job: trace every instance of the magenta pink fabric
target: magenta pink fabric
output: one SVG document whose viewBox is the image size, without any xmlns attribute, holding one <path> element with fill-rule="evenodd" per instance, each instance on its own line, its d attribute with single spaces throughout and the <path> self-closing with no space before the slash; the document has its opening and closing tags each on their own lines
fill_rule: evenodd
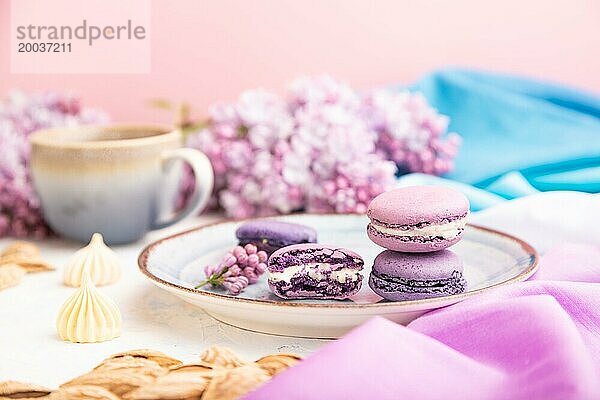
<svg viewBox="0 0 600 400">
<path fill-rule="evenodd" d="M 404 327 L 380 318 L 370 320 L 341 339 L 325 346 L 297 366 L 286 371 L 261 388 L 247 396 L 247 400 L 270 399 L 306 400 L 319 399 L 548 399 L 600 399 L 600 246 L 567 244 L 552 249 L 543 256 L 539 272 L 530 281 L 504 287 L 446 308 L 429 313 Z"/>
</svg>

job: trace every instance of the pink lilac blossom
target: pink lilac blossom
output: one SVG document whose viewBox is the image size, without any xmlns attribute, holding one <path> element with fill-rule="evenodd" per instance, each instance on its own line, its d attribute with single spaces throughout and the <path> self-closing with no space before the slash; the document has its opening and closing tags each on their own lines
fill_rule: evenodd
<svg viewBox="0 0 600 400">
<path fill-rule="evenodd" d="M 205 152 L 212 162 L 215 173 L 215 192 L 219 203 L 231 217 L 240 217 L 267 215 L 290 212 L 299 209 L 303 206 L 303 192 L 300 188 L 284 179 L 282 173 L 282 157 L 290 150 L 289 139 L 293 133 L 294 122 L 285 102 L 274 94 L 260 90 L 243 93 L 235 104 L 224 104 L 211 107 L 209 126 L 189 138 L 187 145 L 200 149 Z"/>
<path fill-rule="evenodd" d="M 237 295 L 243 291 L 249 284 L 253 284 L 257 282 L 262 274 L 266 271 L 267 253 L 263 251 L 259 251 L 255 245 L 248 244 L 243 247 L 238 245 L 230 252 L 226 253 L 221 262 L 215 265 L 209 265 L 204 268 L 205 279 L 195 287 L 198 288 L 210 283 L 211 287 L 217 287 L 221 286 L 233 295 Z"/>
<path fill-rule="evenodd" d="M 447 118 L 437 113 L 420 94 L 398 93 L 381 90 L 362 95 L 350 87 L 328 76 L 315 78 L 302 78 L 292 83 L 285 98 L 262 90 L 244 92 L 233 104 L 221 104 L 211 108 L 209 122 L 206 128 L 189 136 L 187 145 L 204 151 L 212 161 L 216 176 L 215 201 L 230 216 L 240 218 L 303 211 L 311 212 L 364 213 L 371 199 L 394 185 L 397 166 L 403 171 L 442 174 L 450 169 L 460 143 L 458 135 L 452 134 L 444 137 L 447 127 Z M 189 171 L 183 183 L 183 198 L 188 197 L 193 179 Z"/>
<path fill-rule="evenodd" d="M 395 162 L 403 172 L 419 172 L 436 175 L 441 175 L 453 169 L 453 161 L 457 154 L 461 141 L 460 136 L 454 132 L 446 134 L 449 121 L 448 117 L 439 114 L 435 109 L 430 106 L 424 96 L 420 93 L 411 93 L 407 91 L 393 91 L 384 89 L 371 92 L 364 98 L 362 114 L 369 127 L 377 133 L 378 139 L 376 144 L 377 150 L 382 156 Z"/>
<path fill-rule="evenodd" d="M 376 134 L 367 125 L 360 115 L 361 97 L 348 86 L 335 81 L 328 76 L 314 79 L 302 79 L 293 83 L 290 89 L 290 107 L 296 121 L 295 133 L 291 139 L 291 151 L 284 156 L 284 177 L 302 186 L 305 192 L 305 209 L 310 212 L 349 212 L 364 213 L 371 198 L 392 187 L 396 170 L 394 163 L 384 159 L 375 153 Z"/>
<path fill-rule="evenodd" d="M 43 219 L 39 199 L 33 188 L 29 171 L 29 156 L 30 152 L 28 137 L 31 133 L 39 129 L 62 126 L 75 126 L 83 124 L 100 123 L 108 120 L 107 115 L 97 110 L 83 108 L 78 98 L 72 96 L 54 92 L 27 94 L 20 92 L 11 92 L 7 98 L 0 102 L 0 237 L 5 236 L 24 237 L 29 236 L 39 238 L 48 235 L 50 231 Z"/>
</svg>

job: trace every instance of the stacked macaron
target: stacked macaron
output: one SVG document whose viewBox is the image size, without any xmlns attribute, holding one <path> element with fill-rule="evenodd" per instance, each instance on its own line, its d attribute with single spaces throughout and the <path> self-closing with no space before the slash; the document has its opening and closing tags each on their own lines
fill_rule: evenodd
<svg viewBox="0 0 600 400">
<path fill-rule="evenodd" d="M 389 300 L 411 300 L 455 294 L 463 292 L 467 286 L 462 274 L 463 270 L 461 259 L 449 250 L 444 250 L 460 241 L 465 227 L 469 209 L 469 202 L 463 194 L 452 189 L 438 186 L 413 186 L 385 192 L 373 199 L 368 208 L 367 214 L 370 219 L 367 229 L 368 236 L 375 243 L 387 249 L 378 256 L 375 260 L 369 281 L 371 288 L 382 297 Z"/>
<path fill-rule="evenodd" d="M 449 250 L 442 250 L 430 253 L 404 253 L 385 250 L 376 257 L 372 271 L 369 278 L 369 285 L 375 293 L 389 300 L 395 301 L 418 300 L 426 298 L 443 296 L 461 293 L 465 288 L 465 283 L 462 273 L 463 268 L 461 259 L 453 252 Z"/>
</svg>

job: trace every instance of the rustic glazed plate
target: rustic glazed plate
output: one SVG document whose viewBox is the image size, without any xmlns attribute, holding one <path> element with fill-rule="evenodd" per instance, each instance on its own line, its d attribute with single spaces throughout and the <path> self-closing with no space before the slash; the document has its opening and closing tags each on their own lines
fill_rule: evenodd
<svg viewBox="0 0 600 400">
<path fill-rule="evenodd" d="M 269 291 L 265 274 L 258 283 L 251 285 L 239 296 L 232 296 L 221 290 L 209 288 L 198 290 L 192 288 L 204 277 L 203 266 L 217 262 L 237 244 L 234 233 L 241 221 L 228 221 L 211 224 L 165 238 L 150 245 L 141 252 L 138 262 L 140 270 L 157 286 L 172 293 L 186 301 L 202 308 L 209 314 L 222 322 L 253 331 L 290 336 L 318 338 L 336 338 L 373 316 L 381 316 L 404 325 L 426 312 L 458 302 L 496 287 L 525 280 L 537 270 L 538 255 L 530 245 L 519 239 L 497 231 L 473 225 L 467 225 L 462 241 L 450 249 L 463 258 L 467 292 L 455 295 L 421 300 L 400 302 L 387 302 L 370 290 L 367 282 L 373 260 L 383 249 L 371 242 L 366 235 L 367 218 L 362 215 L 327 215 L 297 214 L 276 219 L 305 224 L 318 230 L 319 242 L 349 248 L 361 254 L 365 261 L 363 288 L 352 300 L 306 300 L 288 301 L 277 298 Z"/>
</svg>

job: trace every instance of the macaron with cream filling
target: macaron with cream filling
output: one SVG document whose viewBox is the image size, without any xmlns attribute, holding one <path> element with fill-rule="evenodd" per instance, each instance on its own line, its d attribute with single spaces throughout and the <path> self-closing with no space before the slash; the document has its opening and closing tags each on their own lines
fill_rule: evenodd
<svg viewBox="0 0 600 400">
<path fill-rule="evenodd" d="M 368 237 L 375 243 L 389 250 L 405 252 L 428 252 L 442 250 L 455 244 L 460 240 L 464 230 L 469 212 L 469 201 L 463 194 L 455 190 L 441 186 L 413 186 L 391 190 L 381 194 L 373 199 L 369 205 L 367 215 L 370 219 L 367 229 Z"/>
<path fill-rule="evenodd" d="M 356 253 L 350 250 L 333 246 L 310 244 L 301 244 L 282 248 L 273 253 L 268 261 L 268 283 L 274 294 L 285 299 L 345 299 L 355 294 L 360 289 L 363 278 L 361 274 L 364 264 L 362 257 Z"/>
</svg>

